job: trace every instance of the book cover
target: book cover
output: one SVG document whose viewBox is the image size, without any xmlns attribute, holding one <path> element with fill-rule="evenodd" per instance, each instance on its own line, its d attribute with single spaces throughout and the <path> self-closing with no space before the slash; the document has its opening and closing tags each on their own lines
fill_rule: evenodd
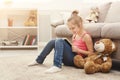
<svg viewBox="0 0 120 80">
<path fill-rule="evenodd" d="M 22 45 L 31 45 L 36 44 L 37 40 L 36 42 L 36 35 L 31 35 L 27 34 L 24 39 Z"/>
<path fill-rule="evenodd" d="M 37 36 L 35 36 L 32 42 L 32 45 L 36 45 L 37 43 Z"/>
<path fill-rule="evenodd" d="M 30 35 L 26 44 L 27 45 L 31 45 L 31 42 L 34 36 L 35 35 Z"/>
<path fill-rule="evenodd" d="M 33 34 L 31 41 L 30 40 L 30 44 L 31 46 L 36 36 L 34 35 Z"/>
<path fill-rule="evenodd" d="M 30 35 L 28 34 L 25 41 L 24 45 L 27 45 Z"/>
<path fill-rule="evenodd" d="M 27 34 L 24 38 L 23 43 L 22 41 L 22 45 L 24 45 L 27 37 Z"/>
<path fill-rule="evenodd" d="M 71 41 L 66 38 L 63 39 L 66 41 L 71 47 L 72 45 Z"/>
</svg>

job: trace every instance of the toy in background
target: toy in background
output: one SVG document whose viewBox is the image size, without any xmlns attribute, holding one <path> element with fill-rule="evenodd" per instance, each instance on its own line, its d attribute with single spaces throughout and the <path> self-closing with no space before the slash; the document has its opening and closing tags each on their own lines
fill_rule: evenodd
<svg viewBox="0 0 120 80">
<path fill-rule="evenodd" d="M 29 14 L 29 16 L 27 20 L 25 21 L 24 25 L 27 26 L 37 26 L 37 11 L 35 10 L 31 10 Z"/>
<path fill-rule="evenodd" d="M 3 46 L 18 46 L 19 42 L 18 44 L 18 41 L 10 41 L 6 40 L 1 42 Z"/>
<path fill-rule="evenodd" d="M 99 14 L 99 10 L 96 6 L 95 8 L 91 8 L 89 14 L 86 18 L 86 21 L 90 23 L 97 23 L 98 22 Z"/>
<path fill-rule="evenodd" d="M 90 55 L 86 58 L 84 60 L 81 56 L 77 55 L 74 57 L 74 61 L 75 65 L 79 68 L 84 68 L 85 72 L 85 73 L 90 74 L 92 74 L 96 72 L 105 72 L 103 73 L 109 72 L 112 66 L 112 60 L 110 56 L 116 49 L 116 45 L 115 44 L 112 40 L 108 39 L 102 39 L 96 42 L 95 43 L 94 47 L 96 51 L 95 54 Z"/>
</svg>

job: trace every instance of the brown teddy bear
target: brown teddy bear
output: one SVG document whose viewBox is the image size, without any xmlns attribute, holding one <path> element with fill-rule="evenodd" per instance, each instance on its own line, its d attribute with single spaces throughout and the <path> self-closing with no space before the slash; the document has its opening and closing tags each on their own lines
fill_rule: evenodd
<svg viewBox="0 0 120 80">
<path fill-rule="evenodd" d="M 95 43 L 94 47 L 96 51 L 96 53 L 92 55 L 91 55 L 84 59 L 78 55 L 74 57 L 74 63 L 77 67 L 81 68 L 85 68 L 84 69 L 87 74 L 91 74 L 97 72 L 109 72 L 112 66 L 112 61 L 110 56 L 112 52 L 116 50 L 116 46 L 115 46 L 114 42 L 109 39 L 102 39 L 96 42 Z"/>
<path fill-rule="evenodd" d="M 95 8 L 91 8 L 89 14 L 86 18 L 86 21 L 90 23 L 97 23 L 98 22 L 99 14 L 99 10 L 96 6 Z"/>
<path fill-rule="evenodd" d="M 86 62 L 84 58 L 82 56 L 78 55 L 75 56 L 73 62 L 74 60 L 74 65 L 78 68 L 79 68 L 83 69 L 84 67 L 85 62 Z"/>
<path fill-rule="evenodd" d="M 116 48 L 115 44 L 112 40 L 108 39 L 102 39 L 96 42 L 95 43 L 94 47 L 96 51 L 96 54 L 95 54 L 91 56 L 86 59 L 86 63 L 84 64 L 84 68 L 85 72 L 89 74 L 97 72 L 109 72 L 112 66 L 112 60 L 110 56 L 112 53 L 112 52 L 116 50 Z"/>
<path fill-rule="evenodd" d="M 37 11 L 35 10 L 31 10 L 29 14 L 29 16 L 27 20 L 25 21 L 24 25 L 27 26 L 37 26 Z"/>
</svg>

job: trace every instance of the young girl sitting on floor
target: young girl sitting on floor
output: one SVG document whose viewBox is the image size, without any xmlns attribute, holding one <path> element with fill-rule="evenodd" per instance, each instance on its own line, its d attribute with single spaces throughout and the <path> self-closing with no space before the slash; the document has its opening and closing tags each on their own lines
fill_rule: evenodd
<svg viewBox="0 0 120 80">
<path fill-rule="evenodd" d="M 93 44 L 91 36 L 87 33 L 83 27 L 83 22 L 81 17 L 80 16 L 74 17 L 73 16 L 69 18 L 67 24 L 68 24 L 68 28 L 70 29 L 73 34 L 72 41 L 72 46 L 71 46 L 63 39 L 57 39 L 49 41 L 48 43 L 34 62 L 28 66 L 35 66 L 33 65 L 43 64 L 43 62 L 48 54 L 52 51 L 53 48 L 54 50 L 54 57 L 53 66 L 49 69 L 45 71 L 48 73 L 52 73 L 57 72 L 62 70 L 62 63 L 67 66 L 75 66 L 73 60 L 75 55 L 79 54 L 80 55 L 83 57 L 85 57 L 90 54 L 93 53 Z"/>
</svg>

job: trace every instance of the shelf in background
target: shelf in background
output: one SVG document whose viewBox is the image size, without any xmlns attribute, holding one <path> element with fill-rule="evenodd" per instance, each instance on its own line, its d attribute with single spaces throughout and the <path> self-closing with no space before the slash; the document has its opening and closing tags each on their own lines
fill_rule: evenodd
<svg viewBox="0 0 120 80">
<path fill-rule="evenodd" d="M 37 8 L 28 8 L 30 9 L 23 8 L 17 9 L 19 8 L 12 8 L 8 9 L 0 9 L 0 34 L 1 32 L 0 37 L 0 49 L 13 49 L 11 48 L 16 49 L 37 49 L 39 48 L 38 44 L 39 38 L 39 11 Z M 18 44 L 16 45 L 14 45 L 14 42 L 15 40 L 16 42 L 15 44 Z M 23 41 L 25 41 L 25 44 L 23 44 Z M 6 44 L 8 45 L 3 45 Z M 27 36 L 28 35 L 30 36 Z M 36 37 L 33 37 L 34 36 Z"/>
</svg>

